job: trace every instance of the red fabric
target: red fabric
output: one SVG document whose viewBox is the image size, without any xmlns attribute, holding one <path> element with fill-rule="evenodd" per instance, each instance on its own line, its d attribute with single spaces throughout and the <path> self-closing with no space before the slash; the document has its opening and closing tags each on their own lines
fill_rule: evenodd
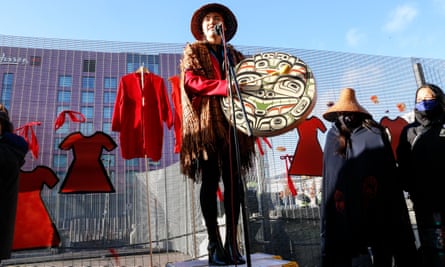
<svg viewBox="0 0 445 267">
<path fill-rule="evenodd" d="M 59 180 L 53 170 L 45 166 L 37 166 L 33 171 L 29 172 L 20 171 L 18 201 L 13 246 L 13 250 L 33 249 L 54 247 L 58 247 L 60 243 L 60 237 L 53 223 L 41 197 L 41 191 L 45 183 L 51 189 L 57 184 Z"/>
<path fill-rule="evenodd" d="M 28 123 L 23 126 L 16 129 L 17 134 L 23 137 L 28 144 L 28 145 L 33 157 L 38 160 L 39 146 L 38 141 L 36 136 L 34 130 L 33 126 L 37 126 L 42 124 L 38 121 L 34 121 Z M 28 136 L 31 135 L 31 137 Z"/>
<path fill-rule="evenodd" d="M 119 255 L 115 249 L 114 248 L 110 248 L 109 250 L 115 261 L 115 266 L 120 266 Z"/>
<path fill-rule="evenodd" d="M 392 120 L 385 116 L 385 117 L 381 118 L 380 122 L 382 126 L 388 129 L 390 133 L 391 139 L 391 145 L 395 158 L 396 156 L 396 150 L 398 145 L 401 132 L 404 126 L 408 124 L 406 120 L 401 117 L 397 117 L 396 119 Z"/>
<path fill-rule="evenodd" d="M 286 172 L 288 187 L 293 197 L 297 195 L 297 192 L 294 185 L 290 175 L 288 171 L 288 161 L 290 161 L 290 157 L 292 157 L 287 155 L 285 157 L 285 162 Z"/>
<path fill-rule="evenodd" d="M 181 92 L 180 91 L 180 80 L 179 76 L 173 76 L 168 79 L 171 83 L 172 87 L 172 94 L 171 92 L 174 111 L 174 122 L 173 126 L 174 128 L 175 140 L 174 153 L 179 153 L 181 148 L 182 140 L 181 130 L 182 118 Z"/>
<path fill-rule="evenodd" d="M 265 143 L 266 143 L 269 148 L 272 148 L 272 146 L 268 139 L 265 137 L 258 137 L 255 139 L 260 155 L 264 155 L 265 154 L 261 144 L 261 140 L 262 138 Z"/>
<path fill-rule="evenodd" d="M 272 146 L 270 142 L 267 138 L 268 137 L 262 137 L 263 140 L 267 145 L 271 150 L 272 148 Z"/>
<path fill-rule="evenodd" d="M 63 125 L 65 122 L 66 115 L 68 115 L 72 122 L 80 122 L 82 123 L 86 121 L 85 117 L 82 113 L 75 111 L 69 110 L 65 110 L 61 112 L 60 112 L 55 121 L 54 125 L 56 130 L 63 126 Z"/>
<path fill-rule="evenodd" d="M 60 193 L 97 193 L 102 192 L 109 193 L 115 191 L 103 163 L 101 159 L 103 148 L 110 152 L 118 146 L 110 136 L 102 132 L 97 132 L 91 136 L 86 137 L 79 132 L 75 132 L 66 137 L 59 146 L 60 149 L 65 150 L 73 150 L 73 160 L 68 170 L 65 178 L 61 186 Z"/>
<path fill-rule="evenodd" d="M 192 92 L 198 95 L 203 96 L 209 96 L 213 95 L 218 96 L 227 96 L 228 92 L 227 87 L 228 89 L 228 84 L 226 79 L 223 80 L 221 71 L 219 67 L 220 66 L 218 60 L 212 56 L 211 59 L 213 68 L 213 72 L 215 75 L 215 79 L 208 79 L 202 76 L 196 75 L 192 73 L 194 72 L 188 71 L 185 72 L 185 79 L 186 83 L 185 85 L 189 89 L 188 92 Z"/>
<path fill-rule="evenodd" d="M 227 96 L 228 92 L 227 88 L 228 88 L 227 80 L 222 80 L 222 74 L 219 68 L 219 64 L 216 58 L 212 56 L 211 59 L 212 60 L 213 72 L 215 75 L 215 79 L 208 79 L 198 75 L 193 74 L 191 71 L 185 71 L 185 86 L 190 89 L 187 91 L 195 93 L 192 97 L 191 103 L 196 109 L 199 105 L 203 96 Z"/>
<path fill-rule="evenodd" d="M 181 98 L 180 77 L 176 75 L 169 78 L 172 86 L 172 100 L 174 107 L 174 121 L 175 141 L 176 139 L 174 150 L 175 153 L 179 153 L 181 148 L 182 140 L 181 130 L 182 120 L 182 109 Z M 227 96 L 227 82 L 224 80 L 217 80 L 221 78 L 219 70 L 215 71 L 218 76 L 216 80 L 208 80 L 210 79 L 203 80 L 200 76 L 194 75 L 190 72 L 186 72 L 186 76 L 190 79 L 188 84 L 195 86 L 199 89 L 199 95 L 214 95 Z M 199 97 L 194 98 L 199 100 Z"/>
<path fill-rule="evenodd" d="M 217 191 L 217 195 L 218 201 L 219 199 L 222 203 L 224 201 L 224 197 L 221 189 L 218 185 Z"/>
<path fill-rule="evenodd" d="M 312 117 L 307 119 L 297 127 L 299 138 L 297 145 L 289 171 L 289 175 L 299 175 L 318 176 L 322 176 L 323 152 L 320 144 L 318 140 L 318 130 L 325 132 L 326 128 L 320 119 L 316 117 Z"/>
<path fill-rule="evenodd" d="M 129 159 L 147 156 L 155 161 L 159 161 L 161 158 L 163 143 L 163 123 L 164 121 L 169 129 L 173 126 L 173 118 L 170 104 L 167 92 L 163 78 L 152 73 L 131 73 L 121 77 L 112 118 L 112 130 L 120 133 L 120 148 L 123 159 Z M 144 81 L 144 85 L 141 89 L 141 75 L 143 75 Z"/>
</svg>

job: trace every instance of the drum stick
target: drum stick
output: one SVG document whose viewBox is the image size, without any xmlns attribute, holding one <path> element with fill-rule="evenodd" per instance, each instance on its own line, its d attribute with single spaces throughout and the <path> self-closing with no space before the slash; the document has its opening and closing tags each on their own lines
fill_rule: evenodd
<svg viewBox="0 0 445 267">
<path fill-rule="evenodd" d="M 289 73 L 291 69 L 289 65 L 284 65 L 279 71 L 275 71 L 268 74 L 255 79 L 250 80 L 248 81 L 244 81 L 238 84 L 243 85 L 258 81 L 259 80 L 261 80 L 265 78 L 277 75 L 282 75 L 287 74 Z"/>
</svg>

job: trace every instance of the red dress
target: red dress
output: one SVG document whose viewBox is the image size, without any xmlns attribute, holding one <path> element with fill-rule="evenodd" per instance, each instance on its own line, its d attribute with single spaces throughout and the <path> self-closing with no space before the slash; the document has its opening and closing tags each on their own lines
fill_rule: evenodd
<svg viewBox="0 0 445 267">
<path fill-rule="evenodd" d="M 56 228 L 41 197 L 41 191 L 46 184 L 49 188 L 53 188 L 57 184 L 59 180 L 53 170 L 45 166 L 38 166 L 33 170 L 28 172 L 20 171 L 18 202 L 14 235 L 13 250 L 36 249 L 42 248 L 57 247 L 60 245 L 60 238 Z"/>
<path fill-rule="evenodd" d="M 112 130 L 120 133 L 120 148 L 123 159 L 127 159 L 148 157 L 155 161 L 159 161 L 161 158 L 163 143 L 163 122 L 166 123 L 169 129 L 173 126 L 173 120 L 172 111 L 164 81 L 161 76 L 151 73 L 143 73 L 144 82 L 144 86 L 141 88 L 141 73 L 130 73 L 121 78 L 117 94 L 112 120 Z"/>
</svg>

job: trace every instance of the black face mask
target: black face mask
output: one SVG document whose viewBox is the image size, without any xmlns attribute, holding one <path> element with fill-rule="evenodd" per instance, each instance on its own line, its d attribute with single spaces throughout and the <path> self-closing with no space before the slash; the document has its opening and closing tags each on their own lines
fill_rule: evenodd
<svg viewBox="0 0 445 267">
<path fill-rule="evenodd" d="M 337 119 L 341 126 L 345 127 L 351 130 L 353 130 L 361 125 L 362 121 L 362 119 L 360 115 L 353 113 L 343 113 L 345 114 L 340 114 Z"/>
</svg>

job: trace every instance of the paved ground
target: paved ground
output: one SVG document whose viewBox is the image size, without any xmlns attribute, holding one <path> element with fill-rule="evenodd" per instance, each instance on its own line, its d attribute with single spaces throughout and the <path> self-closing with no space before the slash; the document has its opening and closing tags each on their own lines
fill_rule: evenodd
<svg viewBox="0 0 445 267">
<path fill-rule="evenodd" d="M 107 252 L 90 252 L 92 253 L 72 254 L 62 254 L 55 256 L 46 256 L 27 258 L 10 259 L 2 262 L 0 266 L 21 267 L 113 267 L 145 267 L 149 266 L 154 267 L 165 267 L 168 263 L 183 262 L 191 259 L 191 257 L 183 254 L 174 252 L 170 253 L 135 254 L 131 255 L 125 254 L 118 255 Z"/>
<path fill-rule="evenodd" d="M 192 260 L 191 258 L 180 253 L 155 253 L 150 256 L 150 254 L 128 255 L 114 255 L 105 253 L 101 257 L 98 252 L 91 252 L 89 256 L 85 253 L 79 254 L 59 254 L 52 257 L 48 256 L 16 259 L 12 259 L 2 263 L 0 266 L 21 267 L 110 267 L 114 266 L 125 267 L 145 267 L 149 266 L 154 267 L 207 267 L 208 263 L 207 258 Z M 279 266 L 294 267 L 298 267 L 297 262 L 283 260 L 281 257 L 262 253 L 255 253 L 251 255 L 251 265 L 257 267 Z M 246 264 L 235 266 L 237 267 L 246 267 Z M 226 266 L 233 267 L 236 265 Z"/>
</svg>

